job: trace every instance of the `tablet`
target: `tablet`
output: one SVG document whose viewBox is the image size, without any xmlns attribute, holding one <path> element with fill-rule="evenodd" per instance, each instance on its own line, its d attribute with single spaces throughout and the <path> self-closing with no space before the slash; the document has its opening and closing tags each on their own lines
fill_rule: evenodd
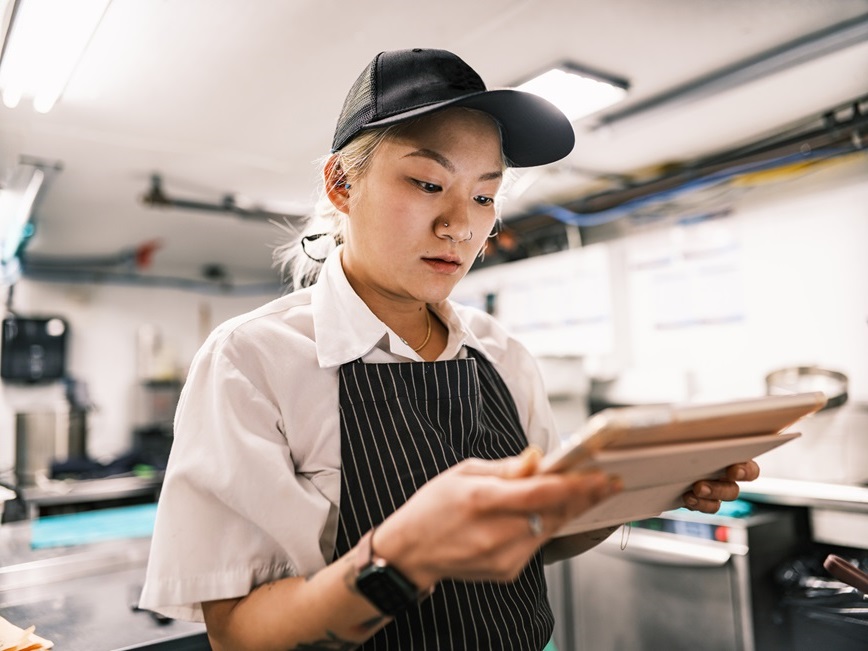
<svg viewBox="0 0 868 651">
<path fill-rule="evenodd" d="M 668 404 L 605 409 L 591 417 L 583 430 L 572 437 L 562 448 L 543 459 L 540 470 L 544 472 L 558 472 L 588 462 L 598 451 L 660 446 L 668 444 L 706 441 L 780 432 L 806 416 L 820 410 L 828 402 L 824 392 L 809 392 L 789 395 L 779 395 L 724 402 L 686 405 Z"/>
<path fill-rule="evenodd" d="M 540 463 L 540 472 L 560 472 L 569 470 L 598 469 L 621 478 L 624 490 L 600 502 L 570 522 L 557 532 L 559 536 L 593 530 L 656 516 L 663 512 L 683 506 L 682 496 L 697 480 L 718 478 L 732 464 L 748 461 L 799 436 L 798 432 L 784 431 L 803 417 L 820 410 L 826 404 L 826 397 L 821 391 L 787 396 L 773 396 L 722 403 L 695 405 L 662 405 L 608 409 L 589 419 L 585 433 L 576 436 L 561 449 L 546 456 Z"/>
</svg>

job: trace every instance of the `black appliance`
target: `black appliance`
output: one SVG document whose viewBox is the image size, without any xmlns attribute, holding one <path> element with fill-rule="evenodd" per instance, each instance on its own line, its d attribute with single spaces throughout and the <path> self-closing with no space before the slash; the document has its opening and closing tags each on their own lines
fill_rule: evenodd
<svg viewBox="0 0 868 651">
<path fill-rule="evenodd" d="M 2 352 L 0 359 L 0 377 L 7 381 L 33 383 L 55 381 L 65 376 L 68 323 L 60 317 L 28 318 L 13 316 L 3 319 Z"/>
<path fill-rule="evenodd" d="M 781 602 L 782 615 L 790 632 L 790 650 L 795 651 L 805 651 L 817 649 L 828 649 L 838 651 L 863 651 L 868 648 L 868 599 L 861 591 L 834 578 L 823 566 L 823 561 L 832 551 L 863 571 L 868 570 L 868 551 L 818 545 L 812 549 L 780 565 L 776 572 L 776 579 L 783 591 Z"/>
</svg>

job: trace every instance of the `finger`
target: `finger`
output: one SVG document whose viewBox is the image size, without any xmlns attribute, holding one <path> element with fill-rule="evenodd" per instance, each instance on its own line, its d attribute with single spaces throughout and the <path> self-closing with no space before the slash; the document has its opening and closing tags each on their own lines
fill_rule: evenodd
<svg viewBox="0 0 868 651">
<path fill-rule="evenodd" d="M 559 515 L 561 519 L 572 517 L 586 510 L 622 489 L 623 485 L 620 479 L 598 471 L 583 473 L 565 473 L 558 475 L 542 475 L 525 480 L 528 490 L 512 499 L 509 506 L 527 512 L 550 512 L 555 515 Z"/>
<path fill-rule="evenodd" d="M 497 460 L 469 459 L 459 464 L 460 471 L 467 474 L 494 476 L 504 478 L 517 478 L 530 476 L 535 473 L 539 461 L 542 457 L 542 452 L 537 446 L 529 446 L 520 455 Z"/>
<path fill-rule="evenodd" d="M 528 477 L 534 474 L 537 470 L 539 463 L 543 456 L 543 452 L 539 447 L 531 445 L 522 452 L 518 458 L 520 462 L 513 467 L 514 473 L 510 476 L 515 478 L 524 477 Z"/>
<path fill-rule="evenodd" d="M 758 478 L 760 474 L 760 469 L 758 464 L 753 460 L 729 466 L 726 471 L 726 478 L 732 481 L 752 481 Z"/>
<path fill-rule="evenodd" d="M 516 458 L 496 462 L 476 460 L 459 464 L 452 470 L 464 475 L 463 503 L 474 511 L 476 517 L 499 513 L 510 514 L 562 510 L 568 518 L 574 516 L 621 489 L 621 481 L 600 471 L 577 473 L 537 474 L 527 477 L 514 478 L 514 474 L 521 471 L 521 461 Z"/>
<path fill-rule="evenodd" d="M 693 492 L 684 493 L 683 500 L 686 508 L 692 510 L 710 514 L 716 513 L 720 509 L 721 501 L 698 498 Z"/>
<path fill-rule="evenodd" d="M 721 501 L 731 501 L 737 499 L 740 490 L 737 483 L 729 481 L 710 481 L 707 480 L 694 483 L 691 491 L 697 498 Z"/>
</svg>

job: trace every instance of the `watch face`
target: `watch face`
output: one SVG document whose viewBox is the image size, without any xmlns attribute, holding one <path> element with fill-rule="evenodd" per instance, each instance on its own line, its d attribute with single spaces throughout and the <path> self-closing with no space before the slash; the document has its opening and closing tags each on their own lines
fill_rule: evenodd
<svg viewBox="0 0 868 651">
<path fill-rule="evenodd" d="M 356 585 L 360 592 L 374 605 L 385 614 L 394 616 L 418 601 L 418 592 L 415 586 L 399 572 L 391 567 L 372 564 L 361 570 L 356 579 Z"/>
</svg>

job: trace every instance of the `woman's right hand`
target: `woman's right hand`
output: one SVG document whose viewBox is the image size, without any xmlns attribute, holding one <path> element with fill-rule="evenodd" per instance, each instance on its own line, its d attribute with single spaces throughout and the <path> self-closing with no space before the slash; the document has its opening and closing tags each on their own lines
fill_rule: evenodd
<svg viewBox="0 0 868 651">
<path fill-rule="evenodd" d="M 540 455 L 538 450 L 531 449 L 520 456 L 494 461 L 471 459 L 460 463 L 439 475 L 420 488 L 408 501 L 377 528 L 373 542 L 376 552 L 415 582 L 420 589 L 428 588 L 443 579 L 509 581 L 516 578 L 536 551 L 565 523 L 622 488 L 619 480 L 599 472 L 534 474 Z M 530 517 L 541 517 L 542 533 L 534 533 L 530 525 Z"/>
</svg>

